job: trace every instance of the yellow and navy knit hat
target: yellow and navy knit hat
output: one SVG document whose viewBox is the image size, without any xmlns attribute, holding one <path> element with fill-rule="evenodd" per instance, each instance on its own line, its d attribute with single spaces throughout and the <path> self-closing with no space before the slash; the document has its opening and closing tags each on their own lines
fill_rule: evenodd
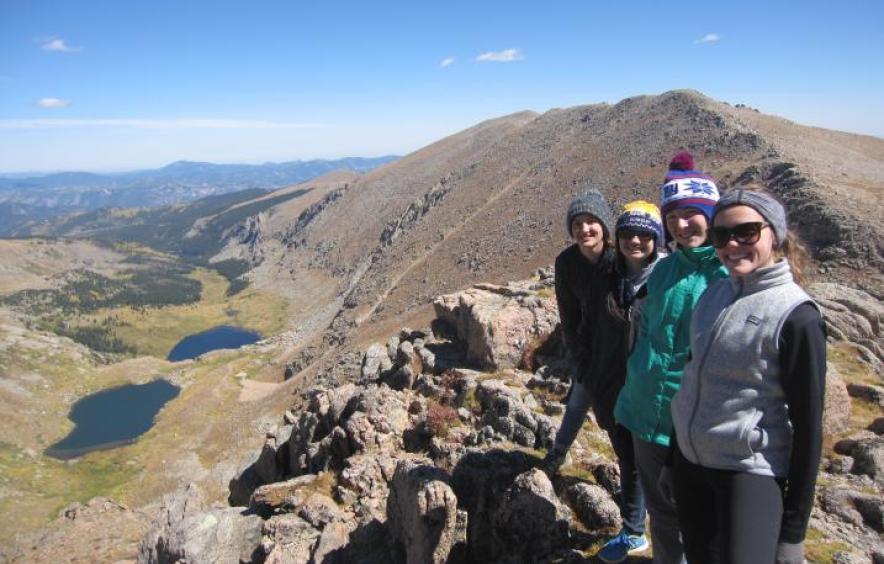
<svg viewBox="0 0 884 564">
<path fill-rule="evenodd" d="M 616 221 L 615 234 L 623 230 L 628 230 L 647 233 L 654 236 L 656 245 L 659 247 L 663 244 L 663 229 L 660 211 L 656 205 L 650 202 L 643 200 L 635 200 L 624 205 L 623 211 Z"/>
</svg>

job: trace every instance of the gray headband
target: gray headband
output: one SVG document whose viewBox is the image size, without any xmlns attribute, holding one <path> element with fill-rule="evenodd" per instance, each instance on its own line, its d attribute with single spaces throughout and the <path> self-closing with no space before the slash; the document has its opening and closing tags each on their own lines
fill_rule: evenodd
<svg viewBox="0 0 884 564">
<path fill-rule="evenodd" d="M 712 218 L 714 223 L 715 216 L 724 209 L 736 205 L 744 205 L 753 209 L 763 216 L 776 235 L 778 247 L 785 242 L 787 231 L 786 213 L 783 205 L 769 195 L 764 193 L 750 190 L 737 189 L 729 191 L 721 196 L 714 208 Z"/>
</svg>

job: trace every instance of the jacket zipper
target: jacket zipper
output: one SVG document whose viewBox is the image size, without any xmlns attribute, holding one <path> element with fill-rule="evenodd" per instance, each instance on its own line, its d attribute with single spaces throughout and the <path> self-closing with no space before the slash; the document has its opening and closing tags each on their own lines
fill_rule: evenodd
<svg viewBox="0 0 884 564">
<path fill-rule="evenodd" d="M 693 424 L 697 413 L 703 386 L 703 368 L 709 353 L 717 339 L 719 330 L 733 311 L 732 305 L 740 298 L 743 292 L 743 284 L 739 281 L 739 288 L 732 301 L 727 304 L 723 309 L 720 317 L 716 321 L 711 329 L 711 336 L 699 362 L 696 373 L 697 377 L 697 391 L 689 420 L 687 429 L 688 437 L 688 441 L 697 459 L 698 464 L 702 467 L 702 461 L 693 441 Z"/>
</svg>

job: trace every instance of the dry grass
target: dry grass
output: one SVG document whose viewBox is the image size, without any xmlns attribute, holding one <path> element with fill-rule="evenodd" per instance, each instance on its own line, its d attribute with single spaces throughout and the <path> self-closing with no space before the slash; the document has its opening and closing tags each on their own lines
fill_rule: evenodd
<svg viewBox="0 0 884 564">
<path fill-rule="evenodd" d="M 39 289 L 53 287 L 56 283 L 53 277 L 66 271 L 83 268 L 110 275 L 121 268 L 122 255 L 108 249 L 96 246 L 86 241 L 32 238 L 28 239 L 0 239 L 0 284 L 0 294 L 11 293 L 26 289 Z"/>
<path fill-rule="evenodd" d="M 868 365 L 859 360 L 859 355 L 853 345 L 847 342 L 841 341 L 837 341 L 828 346 L 827 353 L 827 360 L 835 366 L 846 383 L 860 383 L 878 385 L 882 384 L 881 379 Z"/>
<path fill-rule="evenodd" d="M 287 320 L 285 300 L 278 296 L 250 288 L 232 297 L 225 296 L 229 283 L 216 272 L 197 268 L 191 276 L 201 282 L 203 287 L 200 301 L 195 304 L 138 310 L 130 307 L 124 307 L 102 310 L 94 315 L 82 318 L 84 324 L 100 323 L 109 318 L 114 319 L 113 335 L 134 348 L 137 353 L 165 358 L 178 341 L 187 336 L 221 325 L 235 325 L 267 336 L 275 334 L 284 328 Z"/>
<path fill-rule="evenodd" d="M 830 540 L 821 532 L 811 527 L 807 532 L 805 543 L 805 556 L 806 560 L 819 564 L 833 563 L 835 553 L 844 551 L 850 552 L 851 547 L 843 542 Z"/>
</svg>

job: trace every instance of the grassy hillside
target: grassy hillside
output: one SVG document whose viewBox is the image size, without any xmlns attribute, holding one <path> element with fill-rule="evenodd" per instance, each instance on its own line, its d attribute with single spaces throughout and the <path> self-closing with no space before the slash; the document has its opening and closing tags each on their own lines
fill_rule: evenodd
<svg viewBox="0 0 884 564">
<path fill-rule="evenodd" d="M 34 289 L 23 289 L 0 296 L 0 305 L 16 311 L 32 328 L 49 331 L 68 337 L 97 351 L 122 355 L 152 355 L 163 359 L 180 338 L 223 324 L 237 325 L 269 336 L 285 328 L 287 304 L 284 299 L 270 293 L 246 288 L 237 277 L 244 271 L 241 261 L 224 261 L 214 270 L 194 267 L 172 256 L 131 244 L 112 245 L 114 255 L 120 258 L 114 269 L 101 272 L 84 268 L 45 272 L 47 282 Z M 68 243 L 54 242 L 62 252 Z"/>
<path fill-rule="evenodd" d="M 102 210 L 65 218 L 48 228 L 41 229 L 40 234 L 84 238 L 112 243 L 123 242 L 133 242 L 181 257 L 191 262 L 204 263 L 221 249 L 224 243 L 223 234 L 229 229 L 247 218 L 272 207 L 305 194 L 306 190 L 289 191 L 273 197 L 262 197 L 268 195 L 264 190 L 252 189 L 223 195 L 206 197 L 189 204 L 146 209 Z"/>
</svg>

